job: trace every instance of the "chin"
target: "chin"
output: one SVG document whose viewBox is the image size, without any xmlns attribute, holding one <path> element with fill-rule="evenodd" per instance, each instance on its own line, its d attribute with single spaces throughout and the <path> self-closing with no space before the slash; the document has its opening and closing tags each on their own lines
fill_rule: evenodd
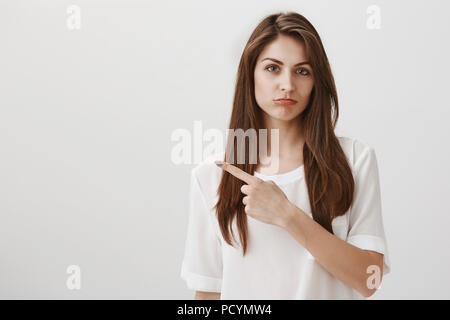
<svg viewBox="0 0 450 320">
<path fill-rule="evenodd" d="M 265 116 L 268 116 L 274 120 L 281 121 L 290 121 L 296 118 L 303 112 L 305 108 L 299 108 L 298 106 L 294 106 L 295 109 L 293 109 L 293 106 L 285 106 L 287 107 L 279 106 L 268 106 L 264 108 L 260 108 L 265 114 Z"/>
<path fill-rule="evenodd" d="M 296 118 L 301 114 L 303 110 L 299 111 L 295 110 L 289 110 L 286 112 L 282 110 L 277 110 L 277 112 L 272 112 L 270 115 L 271 118 L 281 121 L 290 121 Z"/>
</svg>

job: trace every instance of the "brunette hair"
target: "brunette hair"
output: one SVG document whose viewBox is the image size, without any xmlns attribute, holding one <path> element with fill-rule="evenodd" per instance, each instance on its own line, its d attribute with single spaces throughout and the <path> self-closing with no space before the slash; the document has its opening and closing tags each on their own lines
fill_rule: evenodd
<svg viewBox="0 0 450 320">
<path fill-rule="evenodd" d="M 304 172 L 313 219 L 331 233 L 333 233 L 331 222 L 334 218 L 345 214 L 353 201 L 354 183 L 353 176 L 345 155 L 334 132 L 338 117 L 338 99 L 334 80 L 326 53 L 318 33 L 310 22 L 303 16 L 294 12 L 289 12 L 269 15 L 260 22 L 251 35 L 243 51 L 238 68 L 233 105 L 229 128 L 234 130 L 241 129 L 245 131 L 252 128 L 256 130 L 263 129 L 262 112 L 256 102 L 254 90 L 254 71 L 257 59 L 265 46 L 276 39 L 281 34 L 300 39 L 305 46 L 307 57 L 314 74 L 314 84 L 307 107 L 298 117 L 304 139 L 303 150 Z M 217 190 L 218 200 L 214 207 L 223 238 L 228 244 L 232 245 L 230 235 L 234 238 L 232 225 L 235 217 L 244 256 L 247 250 L 248 233 L 247 218 L 242 201 L 243 195 L 240 189 L 244 183 L 224 170 Z M 235 140 L 227 139 L 227 149 L 224 160 L 239 158 L 235 156 Z M 253 175 L 257 165 L 246 160 L 244 164 L 232 163 L 249 174 Z M 245 142 L 246 158 L 249 150 L 249 143 Z M 234 153 L 231 158 L 229 152 Z"/>
</svg>

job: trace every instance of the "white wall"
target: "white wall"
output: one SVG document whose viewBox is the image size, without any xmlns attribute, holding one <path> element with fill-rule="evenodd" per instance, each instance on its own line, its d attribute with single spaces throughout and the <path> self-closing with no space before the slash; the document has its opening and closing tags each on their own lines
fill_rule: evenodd
<svg viewBox="0 0 450 320">
<path fill-rule="evenodd" d="M 175 165 L 171 158 L 171 134 L 181 127 L 193 132 L 194 120 L 201 120 L 204 130 L 212 128 L 225 130 L 229 119 L 236 72 L 241 52 L 252 30 L 264 16 L 280 11 L 296 11 L 306 16 L 320 33 L 333 69 L 340 98 L 340 117 L 337 133 L 358 138 L 375 148 L 379 165 L 385 227 L 392 264 L 392 272 L 384 278 L 382 288 L 371 299 L 449 299 L 450 267 L 449 233 L 450 213 L 448 206 L 450 176 L 448 78 L 450 71 L 448 35 L 450 4 L 446 1 L 260 1 L 229 1 L 46 0 L 1 0 L 0 8 L 0 299 L 71 299 L 88 298 L 189 299 L 193 296 L 179 276 L 186 232 L 189 170 L 195 165 Z M 77 264 L 81 269 L 81 290 L 68 290 L 66 267 Z M 366 25 L 369 5 L 377 5 L 381 10 L 381 29 L 371 30 Z M 81 29 L 71 30 L 74 14 L 66 11 L 72 4 L 81 9 Z"/>
</svg>

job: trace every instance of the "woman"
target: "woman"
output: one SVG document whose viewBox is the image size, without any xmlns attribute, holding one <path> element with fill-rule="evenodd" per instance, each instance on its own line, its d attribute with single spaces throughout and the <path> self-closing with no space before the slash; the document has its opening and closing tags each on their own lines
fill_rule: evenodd
<svg viewBox="0 0 450 320">
<path fill-rule="evenodd" d="M 267 156 L 259 153 L 256 162 L 249 161 L 253 147 L 249 138 L 245 146 L 245 162 L 229 163 L 225 161 L 239 158 L 234 138 L 228 137 L 226 153 L 218 156 L 216 164 L 206 161 L 192 170 L 190 212 L 185 254 L 180 274 L 190 288 L 196 291 L 196 299 L 363 299 L 372 295 L 379 287 L 383 275 L 391 271 L 381 212 L 381 201 L 377 161 L 374 149 L 358 140 L 346 137 L 336 137 L 334 130 L 338 116 L 338 101 L 334 80 L 320 37 L 309 21 L 299 13 L 290 13 L 269 15 L 258 25 L 250 37 L 241 56 L 229 129 L 279 130 L 278 150 L 272 150 L 273 141 L 268 140 Z M 239 234 L 239 242 L 235 242 L 235 234 Z"/>
</svg>

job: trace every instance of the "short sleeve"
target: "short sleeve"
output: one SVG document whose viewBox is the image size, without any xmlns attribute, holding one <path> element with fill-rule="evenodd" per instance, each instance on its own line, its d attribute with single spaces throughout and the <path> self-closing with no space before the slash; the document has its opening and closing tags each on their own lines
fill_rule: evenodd
<svg viewBox="0 0 450 320">
<path fill-rule="evenodd" d="M 384 275 L 390 272 L 391 266 L 384 229 L 382 213 L 381 197 L 379 175 L 376 155 L 373 148 L 367 147 L 361 154 L 354 165 L 355 187 L 354 199 L 351 208 L 349 218 L 349 229 L 347 237 L 347 242 L 364 250 L 370 250 L 378 252 L 384 255 L 383 274 Z"/>
<path fill-rule="evenodd" d="M 222 264 L 221 243 L 215 230 L 212 218 L 214 211 L 209 208 L 203 194 L 194 168 L 191 173 L 189 201 L 189 217 L 185 247 L 185 251 L 181 269 L 181 278 L 185 280 L 189 289 L 198 291 L 215 292 L 221 292 L 222 276 Z"/>
</svg>

